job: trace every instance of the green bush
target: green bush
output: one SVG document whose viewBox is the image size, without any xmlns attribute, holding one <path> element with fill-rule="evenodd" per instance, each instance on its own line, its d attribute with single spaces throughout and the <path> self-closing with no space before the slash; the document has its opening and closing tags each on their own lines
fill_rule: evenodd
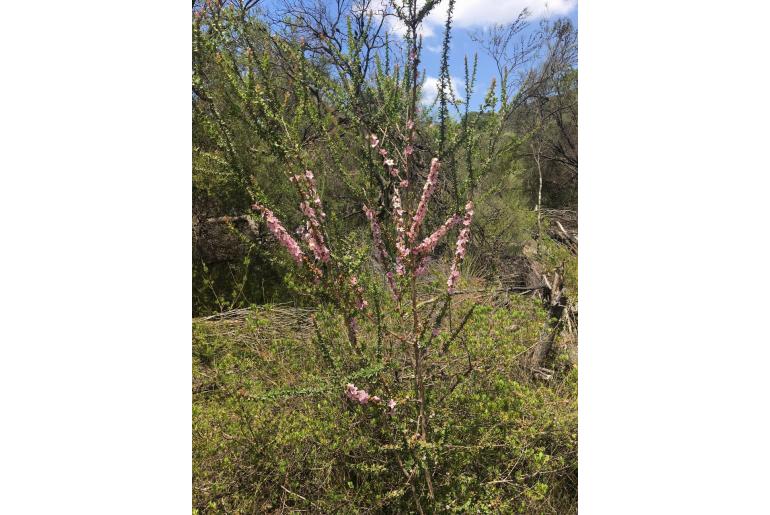
<svg viewBox="0 0 770 515">
<path fill-rule="evenodd" d="M 279 511 L 281 507 L 333 513 L 414 513 L 416 494 L 427 512 L 486 513 L 568 513 L 576 511 L 577 454 L 577 369 L 569 367 L 547 384 L 533 382 L 520 360 L 541 329 L 545 314 L 539 304 L 529 297 L 512 296 L 506 307 L 479 306 L 467 328 L 465 340 L 448 350 L 445 373 L 456 378 L 446 388 L 433 390 L 433 396 L 447 396 L 444 403 L 431 398 L 429 419 L 431 438 L 428 444 L 416 438 L 411 378 L 394 376 L 396 369 L 377 359 L 378 348 L 372 343 L 366 356 L 358 361 L 330 355 L 319 346 L 308 312 L 280 306 L 254 309 L 245 320 L 193 323 L 194 383 L 193 426 L 193 505 L 201 513 L 243 513 Z M 392 417 L 376 406 L 358 406 L 346 401 L 343 394 L 347 381 L 381 394 L 385 388 L 399 402 Z M 343 327 L 331 312 L 315 311 L 319 331 L 329 340 L 345 341 Z M 405 477 L 410 473 L 417 474 L 423 463 L 432 469 L 434 501 L 420 482 L 413 493 Z M 376 343 L 375 327 L 364 326 L 362 337 Z M 408 359 L 398 348 L 378 351 L 394 358 Z M 473 370 L 465 375 L 470 360 Z"/>
</svg>

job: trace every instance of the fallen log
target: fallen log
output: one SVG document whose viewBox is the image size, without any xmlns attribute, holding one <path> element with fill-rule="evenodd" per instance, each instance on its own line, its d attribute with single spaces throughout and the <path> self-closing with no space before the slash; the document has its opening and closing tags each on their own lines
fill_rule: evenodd
<svg viewBox="0 0 770 515">
<path fill-rule="evenodd" d="M 542 288 L 543 302 L 548 308 L 548 319 L 543 329 L 538 343 L 534 348 L 530 357 L 530 367 L 536 377 L 547 379 L 551 376 L 542 373 L 543 366 L 551 351 L 562 325 L 563 316 L 567 305 L 567 298 L 564 293 L 563 270 L 561 267 L 555 271 L 551 282 L 544 273 L 542 277 L 546 287 Z"/>
</svg>

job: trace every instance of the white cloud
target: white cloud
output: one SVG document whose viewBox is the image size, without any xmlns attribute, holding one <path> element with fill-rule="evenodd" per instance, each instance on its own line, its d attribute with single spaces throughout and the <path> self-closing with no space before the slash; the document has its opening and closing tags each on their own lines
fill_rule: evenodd
<svg viewBox="0 0 770 515">
<path fill-rule="evenodd" d="M 523 9 L 527 8 L 530 12 L 530 21 L 566 15 L 573 11 L 577 5 L 577 0 L 456 0 L 453 16 L 453 26 L 464 28 L 475 28 L 489 26 L 493 24 L 504 24 L 514 21 Z M 421 25 L 420 34 L 427 39 L 442 33 L 448 7 L 448 0 L 442 0 Z M 406 33 L 406 28 L 403 23 L 394 16 L 388 16 L 388 23 L 389 30 L 404 37 Z M 377 4 L 377 13 L 386 10 L 393 12 L 387 6 L 387 0 L 380 0 L 382 4 Z M 434 52 L 437 46 L 425 46 L 429 50 Z M 417 4 L 421 6 L 424 0 Z"/>
<path fill-rule="evenodd" d="M 407 29 L 401 20 L 394 16 L 390 16 L 387 21 L 390 31 L 394 32 L 402 37 L 406 37 Z M 418 29 L 418 34 L 422 36 L 425 39 L 432 37 L 436 34 L 432 23 L 422 23 Z"/>
<path fill-rule="evenodd" d="M 407 29 L 403 22 L 396 17 L 390 4 L 390 0 L 373 0 L 370 6 L 371 10 L 376 18 L 379 19 L 386 13 L 388 14 L 385 21 L 387 31 L 398 35 L 403 38 L 406 37 Z M 429 38 L 437 34 L 431 23 L 423 23 L 418 29 L 418 33 L 425 39 Z"/>
<path fill-rule="evenodd" d="M 531 14 L 530 21 L 569 14 L 577 5 L 577 0 L 456 0 L 453 16 L 453 25 L 460 27 L 467 28 L 488 26 L 494 24 L 504 24 L 514 21 L 523 9 L 528 8 Z M 443 0 L 428 17 L 425 24 L 435 27 L 445 24 L 448 0 Z"/>
<path fill-rule="evenodd" d="M 427 76 L 423 85 L 421 103 L 425 106 L 430 106 L 437 98 L 439 91 L 439 80 L 437 77 Z M 451 75 L 450 79 L 452 88 L 455 96 L 461 98 L 464 93 L 464 88 L 463 81 L 457 77 Z"/>
</svg>

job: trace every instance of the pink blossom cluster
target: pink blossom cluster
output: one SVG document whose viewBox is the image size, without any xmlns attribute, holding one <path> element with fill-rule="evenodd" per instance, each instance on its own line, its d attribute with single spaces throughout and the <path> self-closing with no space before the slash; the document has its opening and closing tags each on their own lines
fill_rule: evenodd
<svg viewBox="0 0 770 515">
<path fill-rule="evenodd" d="M 326 217 L 318 192 L 314 176 L 312 171 L 307 170 L 303 173 L 290 177 L 290 181 L 295 184 L 301 197 L 299 207 L 305 218 L 305 224 L 299 227 L 296 232 L 305 242 L 315 257 L 315 261 L 309 259 L 296 240 L 290 235 L 281 222 L 272 211 L 259 203 L 255 203 L 252 208 L 260 213 L 266 221 L 268 228 L 282 246 L 286 248 L 297 263 L 304 263 L 313 274 L 315 283 L 319 284 L 325 272 L 318 267 L 318 262 L 327 263 L 331 262 L 331 253 L 326 243 L 322 224 Z M 364 297 L 364 291 L 354 275 L 341 276 L 333 273 L 335 286 L 345 285 L 343 295 L 348 305 L 352 304 L 357 310 L 362 311 L 367 308 L 368 304 Z M 355 336 L 356 324 L 355 318 L 349 317 L 349 333 Z M 332 274 L 335 269 L 330 267 Z"/>
<path fill-rule="evenodd" d="M 410 228 L 408 234 L 409 241 L 413 242 L 417 236 L 420 227 L 427 213 L 427 208 L 428 202 L 435 188 L 440 167 L 440 163 L 437 158 L 433 158 L 431 162 L 429 173 L 424 185 L 422 194 Z"/>
<path fill-rule="evenodd" d="M 382 400 L 377 396 L 370 396 L 364 389 L 359 389 L 353 384 L 350 383 L 346 385 L 346 389 L 345 393 L 348 399 L 359 404 L 364 405 L 368 404 L 370 401 L 374 403 L 378 403 Z"/>
<path fill-rule="evenodd" d="M 396 247 L 396 272 L 401 276 L 405 273 L 404 261 L 409 255 L 410 251 L 405 242 L 406 232 L 404 222 L 404 211 L 402 207 L 400 194 L 398 186 L 395 186 L 393 197 L 393 210 L 395 221 L 397 234 Z"/>
<path fill-rule="evenodd" d="M 306 170 L 304 175 L 296 175 L 291 178 L 297 185 L 303 200 L 300 204 L 300 209 L 306 217 L 306 230 L 303 235 L 306 242 L 317 260 L 326 263 L 330 260 L 330 252 L 324 241 L 323 233 L 320 220 L 324 220 L 326 216 L 323 211 L 321 201 L 317 191 L 313 173 L 309 170 Z"/>
<path fill-rule="evenodd" d="M 415 270 L 415 275 L 418 277 L 424 275 L 427 270 L 428 265 L 430 261 L 429 256 L 423 256 L 420 260 Z"/>
<path fill-rule="evenodd" d="M 448 231 L 462 220 L 462 218 L 456 214 L 449 218 L 435 231 L 431 235 L 427 237 L 417 246 L 413 250 L 414 255 L 420 255 L 424 256 L 432 252 L 440 239 L 446 235 Z"/>
<path fill-rule="evenodd" d="M 409 188 L 409 181 L 401 178 L 393 160 L 388 157 L 388 152 L 381 145 L 378 151 L 390 175 L 396 180 L 393 186 L 392 207 L 396 230 L 396 239 L 395 272 L 399 275 L 405 275 L 408 262 L 417 277 L 426 271 L 430 253 L 435 249 L 439 241 L 455 226 L 461 222 L 463 227 L 458 236 L 455 254 L 447 283 L 449 293 L 453 292 L 460 275 L 459 268 L 465 256 L 470 235 L 470 226 L 473 215 L 473 204 L 469 201 L 465 207 L 465 217 L 456 214 L 447 219 L 440 227 L 418 244 L 415 244 L 428 210 L 428 205 L 437 185 L 441 165 L 438 158 L 433 158 L 418 204 L 407 231 L 406 222 L 407 215 L 403 209 L 400 188 Z M 381 230 L 372 210 L 364 205 L 364 211 L 370 223 L 377 258 L 387 267 L 385 260 L 386 252 L 382 237 Z M 407 123 L 409 135 L 403 154 L 404 166 L 414 151 L 412 142 L 414 134 L 414 121 L 410 119 Z M 389 269 L 386 273 L 388 283 L 396 298 L 399 298 L 393 274 Z M 370 134 L 369 140 L 373 149 L 381 144 L 376 134 Z"/>
<path fill-rule="evenodd" d="M 465 215 L 462 223 L 463 227 L 458 236 L 455 254 L 447 283 L 448 288 L 447 290 L 451 295 L 455 290 L 457 281 L 460 274 L 459 267 L 463 260 L 467 250 L 467 245 L 470 238 L 470 227 L 474 212 L 472 201 L 468 201 L 465 207 Z"/>
<path fill-rule="evenodd" d="M 400 187 L 407 188 L 409 182 L 400 179 L 398 169 L 394 168 L 394 161 L 387 158 L 387 151 L 381 147 L 379 151 L 384 159 L 384 164 L 394 178 L 399 179 L 394 185 L 392 200 L 396 232 L 395 272 L 399 275 L 405 275 L 407 262 L 411 255 L 414 273 L 418 276 L 426 271 L 430 253 L 434 250 L 440 240 L 456 225 L 462 222 L 463 228 L 458 236 L 457 247 L 448 282 L 448 291 L 453 292 L 460 274 L 459 267 L 465 255 L 469 238 L 469 228 L 473 214 L 473 203 L 468 201 L 464 218 L 456 214 L 449 218 L 437 229 L 420 243 L 415 245 L 421 227 L 427 214 L 428 204 L 436 187 L 440 170 L 440 161 L 436 158 L 432 158 L 429 172 L 411 224 L 407 232 L 405 222 L 406 214 L 402 206 Z M 371 209 L 364 205 L 364 211 L 370 223 L 377 258 L 387 267 L 385 260 L 386 252 L 382 238 L 381 229 Z M 396 299 L 399 297 L 392 272 L 386 271 L 386 277 Z M 408 158 L 414 150 L 410 139 L 404 152 L 404 159 Z M 372 147 L 380 143 L 375 134 L 371 135 Z M 414 122 L 410 119 L 407 124 L 408 130 L 413 131 Z"/>
<path fill-rule="evenodd" d="M 346 385 L 345 396 L 351 401 L 361 405 L 366 405 L 370 403 L 379 404 L 382 400 L 379 396 L 370 396 L 369 393 L 362 389 L 357 388 L 354 384 L 349 383 Z M 394 399 L 389 399 L 386 405 L 388 409 L 387 414 L 389 415 L 393 415 L 397 404 Z"/>
<path fill-rule="evenodd" d="M 278 241 L 282 245 L 288 250 L 290 254 L 297 263 L 301 263 L 305 256 L 299 245 L 283 226 L 279 219 L 277 219 L 272 211 L 256 202 L 251 208 L 259 211 L 265 219 L 268 228 Z"/>
</svg>

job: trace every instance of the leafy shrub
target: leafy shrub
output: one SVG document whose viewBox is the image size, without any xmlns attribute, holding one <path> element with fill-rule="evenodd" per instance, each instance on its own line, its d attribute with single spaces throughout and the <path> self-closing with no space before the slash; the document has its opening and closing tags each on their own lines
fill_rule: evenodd
<svg viewBox="0 0 770 515">
<path fill-rule="evenodd" d="M 267 307 L 252 311 L 244 321 L 194 322 L 193 494 L 195 507 L 201 513 L 228 513 L 301 509 L 340 513 L 380 512 L 399 513 L 415 512 L 414 493 L 420 498 L 424 510 L 463 513 L 567 513 L 576 511 L 577 450 L 576 434 L 577 370 L 573 367 L 548 384 L 534 383 L 520 359 L 540 330 L 545 314 L 532 298 L 512 296 L 507 307 L 480 307 L 468 325 L 464 344 L 449 348 L 445 363 L 447 376 L 467 369 L 470 360 L 473 371 L 432 394 L 447 397 L 445 403 L 431 402 L 429 416 L 432 439 L 427 443 L 417 438 L 415 414 L 407 406 L 414 401 L 410 377 L 397 377 L 398 369 L 383 364 L 387 360 L 409 359 L 399 347 L 378 349 L 375 325 L 361 324 L 362 339 L 371 342 L 365 357 L 356 360 L 338 350 L 323 350 L 316 339 L 317 330 L 329 341 L 345 342 L 344 323 L 330 311 L 314 310 L 315 325 L 304 310 L 287 318 L 290 308 Z M 393 416 L 378 406 L 352 404 L 342 395 L 346 382 L 353 382 L 373 393 L 387 392 L 399 401 Z M 417 474 L 422 461 L 431 465 L 435 500 L 430 501 L 425 485 L 415 481 L 413 494 L 406 475 Z"/>
</svg>

